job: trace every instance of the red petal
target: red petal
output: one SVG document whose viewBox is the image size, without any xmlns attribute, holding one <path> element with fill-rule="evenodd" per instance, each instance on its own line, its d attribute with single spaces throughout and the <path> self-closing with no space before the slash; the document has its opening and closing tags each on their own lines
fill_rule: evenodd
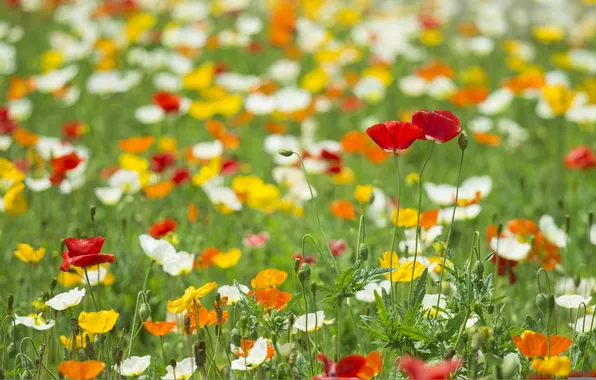
<svg viewBox="0 0 596 380">
<path fill-rule="evenodd" d="M 366 132 L 377 145 L 383 149 L 387 151 L 392 151 L 396 149 L 396 145 L 392 134 L 385 124 L 375 124 L 367 129 Z"/>
<path fill-rule="evenodd" d="M 366 357 L 359 355 L 348 355 L 339 360 L 336 366 L 336 377 L 356 377 L 361 370 L 366 364 Z"/>
<path fill-rule="evenodd" d="M 385 123 L 388 129 L 391 133 L 395 142 L 397 150 L 404 150 L 408 148 L 417 140 L 423 137 L 423 132 L 421 128 L 411 123 L 404 122 L 389 121 Z"/>
<path fill-rule="evenodd" d="M 430 380 L 440 380 L 449 378 L 451 373 L 458 369 L 462 363 L 461 360 L 450 360 L 439 364 L 432 367 L 428 370 L 427 377 Z"/>
<path fill-rule="evenodd" d="M 401 370 L 407 374 L 409 379 L 423 379 L 427 378 L 427 374 L 428 370 L 425 365 L 423 361 L 414 357 L 408 356 L 407 355 L 400 358 L 399 363 Z"/>
<path fill-rule="evenodd" d="M 115 259 L 114 255 L 110 254 L 93 254 L 91 255 L 87 255 L 72 257 L 67 260 L 68 266 L 72 265 L 78 267 L 84 268 L 86 267 L 93 266 L 105 263 L 113 263 Z M 64 265 L 67 263 L 63 263 L 63 267 Z"/>
<path fill-rule="evenodd" d="M 455 115 L 448 111 L 438 110 L 440 111 L 424 111 L 417 111 L 412 117 L 412 123 L 420 127 L 423 131 L 424 135 L 421 139 L 428 140 L 434 140 L 443 143 L 449 141 L 457 136 L 461 131 L 461 126 L 459 120 Z"/>
<path fill-rule="evenodd" d="M 104 237 L 94 237 L 92 238 L 81 239 L 75 238 L 68 238 L 64 240 L 64 242 L 68 249 L 68 254 L 70 258 L 82 255 L 99 254 L 104 243 L 105 239 Z"/>
<path fill-rule="evenodd" d="M 321 353 L 320 352 L 317 356 L 318 360 L 320 360 L 323 364 L 324 370 L 326 375 L 328 375 L 335 370 L 335 363 L 329 358 L 325 355 Z"/>
</svg>

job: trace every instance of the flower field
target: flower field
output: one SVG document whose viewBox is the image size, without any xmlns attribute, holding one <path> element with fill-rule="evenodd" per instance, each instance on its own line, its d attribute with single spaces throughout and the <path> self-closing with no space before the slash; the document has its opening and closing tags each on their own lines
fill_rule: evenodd
<svg viewBox="0 0 596 380">
<path fill-rule="evenodd" d="M 472 379 L 596 377 L 595 303 L 596 201 L 596 1 L 592 0 L 419 0 L 0 0 L 0 248 L 4 266 L 0 273 L 0 378 L 19 379 L 401 379 Z"/>
</svg>

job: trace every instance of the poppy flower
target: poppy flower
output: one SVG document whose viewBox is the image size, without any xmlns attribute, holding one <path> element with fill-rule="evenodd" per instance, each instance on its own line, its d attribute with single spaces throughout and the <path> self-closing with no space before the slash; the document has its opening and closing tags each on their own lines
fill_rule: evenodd
<svg viewBox="0 0 596 380">
<path fill-rule="evenodd" d="M 81 137 L 84 135 L 87 129 L 87 125 L 83 122 L 79 121 L 74 121 L 72 122 L 68 122 L 63 125 L 62 130 L 63 134 L 67 137 L 73 139 Z"/>
<path fill-rule="evenodd" d="M 328 380 L 345 378 L 358 379 L 365 379 L 369 377 L 359 377 L 360 372 L 367 366 L 367 361 L 366 357 L 359 355 L 349 355 L 345 356 L 335 363 L 325 355 L 320 353 L 316 356 L 323 364 L 324 374 L 319 374 L 313 377 L 313 380 Z"/>
<path fill-rule="evenodd" d="M 458 136 L 461 131 L 461 125 L 459 120 L 455 115 L 448 111 L 439 110 L 433 111 L 422 110 L 414 113 L 412 117 L 412 124 L 413 124 L 421 128 L 423 132 L 421 140 L 432 140 L 441 143 L 447 142 Z"/>
<path fill-rule="evenodd" d="M 119 141 L 119 146 L 124 152 L 135 154 L 139 154 L 144 152 L 155 142 L 155 138 L 152 136 L 146 136 L 142 137 L 132 137 L 125 139 Z"/>
<path fill-rule="evenodd" d="M 174 184 L 178 186 L 185 182 L 189 181 L 191 177 L 189 172 L 188 169 L 184 168 L 176 168 L 173 173 L 171 179 L 171 181 L 175 183 Z"/>
<path fill-rule="evenodd" d="M 341 240 L 331 240 L 329 243 L 329 247 L 334 257 L 335 256 L 339 256 L 343 254 L 346 250 L 347 249 L 347 245 L 345 241 L 340 239 Z"/>
<path fill-rule="evenodd" d="M 83 160 L 75 151 L 70 153 L 59 157 L 52 158 L 50 162 L 54 173 L 66 173 L 67 171 L 75 169 Z"/>
<path fill-rule="evenodd" d="M 410 147 L 417 139 L 423 139 L 422 129 L 418 126 L 411 123 L 398 121 L 389 121 L 382 123 L 373 125 L 366 130 L 366 132 L 377 145 L 386 151 L 402 151 Z"/>
<path fill-rule="evenodd" d="M 440 379 L 446 379 L 463 364 L 460 359 L 450 360 L 431 366 L 427 366 L 422 360 L 409 356 L 402 356 L 399 361 L 400 369 L 407 374 L 409 379 L 421 380 Z"/>
<path fill-rule="evenodd" d="M 585 170 L 593 168 L 596 168 L 596 155 L 588 145 L 583 145 L 572 149 L 564 159 L 566 167 L 571 168 Z"/>
<path fill-rule="evenodd" d="M 149 234 L 154 238 L 157 239 L 166 235 L 170 232 L 176 231 L 177 226 L 177 222 L 170 218 L 165 218 L 164 220 L 153 224 L 149 230 Z"/>
<path fill-rule="evenodd" d="M 39 136 L 23 128 L 18 128 L 13 131 L 13 137 L 15 142 L 20 145 L 24 147 L 30 147 L 36 144 L 39 140 Z"/>
<path fill-rule="evenodd" d="M 14 132 L 18 127 L 18 122 L 10 118 L 9 111 L 9 107 L 0 107 L 0 134 L 10 134 Z"/>
<path fill-rule="evenodd" d="M 251 248 L 261 248 L 265 246 L 268 241 L 269 241 L 270 237 L 269 233 L 265 232 L 260 232 L 262 233 L 255 234 L 248 232 L 245 236 L 243 240 L 243 244 L 248 247 Z"/>
<path fill-rule="evenodd" d="M 105 237 L 95 237 L 91 238 L 80 239 L 76 238 L 68 238 L 64 240 L 64 242 L 68 250 L 62 253 L 63 258 L 63 262 L 60 268 L 63 272 L 68 272 L 71 265 L 77 267 L 83 268 L 105 263 L 113 263 L 115 259 L 114 255 L 101 253 L 100 252 L 105 240 Z"/>
<path fill-rule="evenodd" d="M 310 265 L 316 263 L 316 255 L 302 255 L 301 253 L 297 253 L 292 256 L 292 260 L 299 259 L 299 264 L 302 265 L 303 263 L 307 263 Z"/>
<path fill-rule="evenodd" d="M 80 362 L 78 361 L 70 360 L 61 363 L 58 367 L 59 372 L 66 377 L 70 379 L 77 380 L 88 380 L 96 378 L 104 369 L 105 365 L 103 362 L 94 360 L 88 360 Z"/>
<path fill-rule="evenodd" d="M 558 335 L 551 335 L 548 337 L 540 333 L 526 330 L 519 336 L 512 336 L 513 341 L 519 350 L 521 354 L 529 358 L 540 357 L 550 357 L 557 356 L 566 351 L 571 345 L 572 341 L 565 337 Z M 549 341 L 550 343 L 550 352 L 549 349 Z"/>
<path fill-rule="evenodd" d="M 166 153 L 162 153 L 154 154 L 151 158 L 151 171 L 158 173 L 163 173 L 166 169 L 174 164 L 175 160 L 175 156 L 171 153 L 164 152 Z"/>
<path fill-rule="evenodd" d="M 160 199 L 166 197 L 170 193 L 174 186 L 174 181 L 163 181 L 165 182 L 160 182 L 152 185 L 146 186 L 143 190 L 148 199 Z"/>
<path fill-rule="evenodd" d="M 286 280 L 288 275 L 285 271 L 272 268 L 260 271 L 257 275 L 251 282 L 251 286 L 256 289 L 265 289 L 271 287 L 275 287 L 281 284 Z"/>
<path fill-rule="evenodd" d="M 344 200 L 339 200 L 332 202 L 329 206 L 330 210 L 334 216 L 340 219 L 347 220 L 356 220 L 356 215 L 354 206 L 351 202 Z"/>
<path fill-rule="evenodd" d="M 153 97 L 153 103 L 161 108 L 165 113 L 171 113 L 178 112 L 180 108 L 181 104 L 181 100 L 179 96 L 175 94 L 164 91 L 158 91 Z"/>
<path fill-rule="evenodd" d="M 261 290 L 251 291 L 247 294 L 251 297 L 254 295 L 257 304 L 262 305 L 267 309 L 281 310 L 285 307 L 292 297 L 290 293 L 281 291 L 275 288 L 270 288 Z"/>
<path fill-rule="evenodd" d="M 82 312 L 79 314 L 78 321 L 80 327 L 87 332 L 95 334 L 103 334 L 112 330 L 114 327 L 119 316 L 119 314 L 113 310 L 104 310 L 97 312 Z"/>
<path fill-rule="evenodd" d="M 155 322 L 147 321 L 142 324 L 152 335 L 157 336 L 163 336 L 168 334 L 169 332 L 173 331 L 176 326 L 176 322 Z"/>
</svg>

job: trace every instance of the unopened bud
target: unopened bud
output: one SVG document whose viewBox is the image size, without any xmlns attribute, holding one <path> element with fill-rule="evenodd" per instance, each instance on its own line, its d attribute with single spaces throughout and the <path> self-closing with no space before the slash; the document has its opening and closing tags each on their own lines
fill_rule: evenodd
<svg viewBox="0 0 596 380">
<path fill-rule="evenodd" d="M 295 153 L 292 150 L 288 149 L 279 149 L 278 152 L 281 155 L 285 157 L 289 157 Z"/>
<path fill-rule="evenodd" d="M 96 209 L 94 205 L 91 205 L 89 211 L 90 211 L 90 215 L 93 222 L 96 213 Z"/>
<path fill-rule="evenodd" d="M 7 315 L 12 315 L 12 310 L 14 302 L 14 298 L 13 294 L 9 294 L 7 300 Z"/>
<path fill-rule="evenodd" d="M 311 282 L 311 291 L 313 294 L 313 296 L 316 296 L 317 289 L 317 285 L 316 282 Z"/>
<path fill-rule="evenodd" d="M 458 144 L 461 150 L 463 151 L 467 148 L 468 144 L 468 140 L 467 135 L 465 131 L 462 131 L 458 139 Z"/>
<path fill-rule="evenodd" d="M 151 315 L 151 310 L 150 306 L 146 303 L 142 303 L 140 307 L 139 308 L 139 316 L 143 322 L 149 319 Z"/>
<path fill-rule="evenodd" d="M 231 341 L 235 346 L 239 346 L 241 342 L 241 335 L 239 330 L 235 328 L 233 330 L 232 328 L 230 339 L 231 337 Z"/>
<path fill-rule="evenodd" d="M 300 282 L 304 283 L 305 281 L 310 279 L 311 269 L 309 264 L 307 263 L 303 263 L 300 268 L 298 275 Z"/>
<path fill-rule="evenodd" d="M 536 297 L 536 299 L 535 301 L 537 306 L 542 312 L 546 314 L 548 310 L 547 299 L 547 298 L 543 293 L 539 293 Z"/>
<path fill-rule="evenodd" d="M 175 359 L 171 358 L 169 361 L 169 365 L 174 369 L 175 369 L 177 364 Z"/>
<path fill-rule="evenodd" d="M 297 259 L 294 259 L 294 273 L 298 273 L 300 267 L 301 261 L 299 258 L 295 258 Z"/>
<path fill-rule="evenodd" d="M 205 343 L 206 342 L 202 341 L 194 345 L 194 350 L 195 364 L 196 364 L 198 368 L 204 368 L 205 362 Z"/>
<path fill-rule="evenodd" d="M 364 261 L 366 261 L 368 258 L 369 253 L 369 249 L 367 245 L 365 243 L 361 243 L 359 249 L 359 258 Z"/>
<path fill-rule="evenodd" d="M 515 353 L 509 353 L 503 358 L 502 367 L 502 374 L 503 378 L 510 379 L 517 378 L 521 367 L 519 356 Z"/>
<path fill-rule="evenodd" d="M 16 352 L 16 347 L 13 341 L 8 345 L 7 349 L 7 353 L 9 356 L 10 357 L 14 356 L 14 355 Z"/>
<path fill-rule="evenodd" d="M 482 261 L 476 261 L 473 268 L 474 274 L 477 278 L 482 278 L 484 274 L 484 265 Z"/>
</svg>

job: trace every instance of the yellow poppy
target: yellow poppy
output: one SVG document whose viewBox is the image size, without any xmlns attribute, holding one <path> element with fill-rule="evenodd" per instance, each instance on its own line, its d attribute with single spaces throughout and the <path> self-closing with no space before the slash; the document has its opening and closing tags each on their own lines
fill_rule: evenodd
<svg viewBox="0 0 596 380">
<path fill-rule="evenodd" d="M 79 325 L 82 329 L 88 332 L 96 334 L 103 334 L 113 329 L 119 316 L 119 314 L 112 309 L 108 311 L 104 310 L 97 312 L 81 312 L 78 319 Z"/>
<path fill-rule="evenodd" d="M 17 250 L 14 251 L 14 255 L 22 261 L 26 263 L 37 263 L 43 259 L 45 252 L 45 248 L 39 248 L 38 250 L 34 250 L 29 244 L 17 244 Z"/>
</svg>

